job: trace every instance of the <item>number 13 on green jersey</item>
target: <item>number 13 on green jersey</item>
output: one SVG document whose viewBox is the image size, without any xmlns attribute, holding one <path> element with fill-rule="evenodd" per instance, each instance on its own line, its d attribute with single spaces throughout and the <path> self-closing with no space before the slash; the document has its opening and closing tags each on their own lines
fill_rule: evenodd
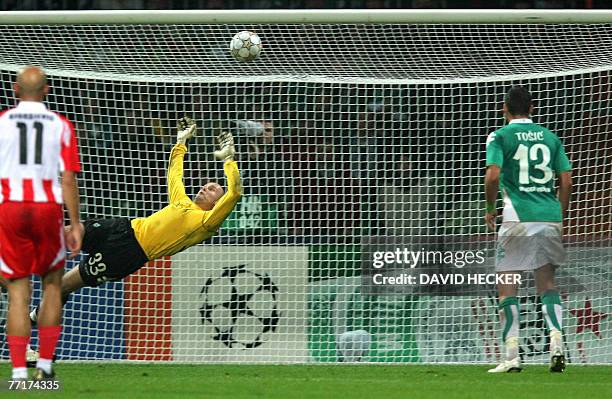
<svg viewBox="0 0 612 399">
<path fill-rule="evenodd" d="M 570 171 L 571 165 L 565 153 L 561 140 L 552 132 L 528 119 L 513 119 L 508 125 L 490 134 L 487 140 L 486 153 L 486 166 L 495 165 L 501 168 L 500 186 L 504 201 L 503 221 L 534 222 L 562 222 L 561 207 L 556 195 L 554 184 L 554 177 L 560 173 Z"/>
</svg>

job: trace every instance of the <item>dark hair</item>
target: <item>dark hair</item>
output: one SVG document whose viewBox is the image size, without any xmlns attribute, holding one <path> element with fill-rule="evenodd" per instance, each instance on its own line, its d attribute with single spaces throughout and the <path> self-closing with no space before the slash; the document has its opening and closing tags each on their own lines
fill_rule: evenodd
<svg viewBox="0 0 612 399">
<path fill-rule="evenodd" d="M 529 111 L 532 104 L 532 97 L 528 90 L 521 86 L 513 86 L 507 93 L 504 100 L 510 114 L 516 116 L 525 116 L 529 115 Z"/>
</svg>

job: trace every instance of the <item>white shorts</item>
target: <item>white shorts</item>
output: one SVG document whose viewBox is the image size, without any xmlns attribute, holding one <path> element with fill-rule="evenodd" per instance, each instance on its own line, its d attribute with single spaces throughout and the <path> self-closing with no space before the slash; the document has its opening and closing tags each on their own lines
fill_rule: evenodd
<svg viewBox="0 0 612 399">
<path fill-rule="evenodd" d="M 557 266 L 563 263 L 566 257 L 566 252 L 562 244 L 562 224 L 545 222 L 506 222 L 501 225 L 498 236 L 495 268 L 497 272 L 510 271 L 524 271 L 537 269 L 547 264 Z"/>
</svg>

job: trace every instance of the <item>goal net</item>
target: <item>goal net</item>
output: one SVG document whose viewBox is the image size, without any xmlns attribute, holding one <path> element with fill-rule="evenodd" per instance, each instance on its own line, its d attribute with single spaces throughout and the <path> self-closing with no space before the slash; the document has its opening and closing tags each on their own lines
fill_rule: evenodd
<svg viewBox="0 0 612 399">
<path fill-rule="evenodd" d="M 222 164 L 212 158 L 215 135 L 226 129 L 235 135 L 245 194 L 215 238 L 170 257 L 151 262 L 130 278 L 74 293 L 66 307 L 58 358 L 64 360 L 122 360 L 208 362 L 477 362 L 498 362 L 502 352 L 495 286 L 484 286 L 473 292 L 462 286 L 450 293 L 429 293 L 411 289 L 373 293 L 363 289 L 365 246 L 377 237 L 462 237 L 489 247 L 496 237 L 483 226 L 483 179 L 486 135 L 505 124 L 501 110 L 504 95 L 511 85 L 524 84 L 535 96 L 534 120 L 560 135 L 573 166 L 574 192 L 565 229 L 569 258 L 556 274 L 563 301 L 563 335 L 570 363 L 612 363 L 612 279 L 610 243 L 612 220 L 612 27 L 608 24 L 317 24 L 155 24 L 146 24 L 106 24 L 0 25 L 0 101 L 3 110 L 16 104 L 11 86 L 17 69 L 28 64 L 43 65 L 50 77 L 49 108 L 65 115 L 75 124 L 84 171 L 79 177 L 82 219 L 145 217 L 168 205 L 166 172 L 177 119 L 188 114 L 198 122 L 198 136 L 189 143 L 184 165 L 184 184 L 190 197 L 208 180 L 225 183 Z M 548 334 L 530 273 L 520 289 L 521 317 L 520 349 L 525 362 L 547 362 Z M 257 32 L 263 41 L 263 55 L 253 63 L 237 63 L 228 52 L 229 40 L 242 29 Z M 493 272 L 493 257 L 487 257 L 488 272 Z"/>
</svg>

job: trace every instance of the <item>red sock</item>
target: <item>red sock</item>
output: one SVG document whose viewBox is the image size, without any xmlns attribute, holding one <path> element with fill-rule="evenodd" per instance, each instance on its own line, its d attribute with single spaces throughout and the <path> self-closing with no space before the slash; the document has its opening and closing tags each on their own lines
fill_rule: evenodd
<svg viewBox="0 0 612 399">
<path fill-rule="evenodd" d="M 30 340 L 30 336 L 8 336 L 7 339 L 8 344 L 10 353 L 10 357 L 12 362 L 13 368 L 26 368 L 26 347 Z"/>
<path fill-rule="evenodd" d="M 39 354 L 41 359 L 52 360 L 55 351 L 56 345 L 61 333 L 61 326 L 46 326 L 44 327 L 39 327 Z"/>
</svg>

